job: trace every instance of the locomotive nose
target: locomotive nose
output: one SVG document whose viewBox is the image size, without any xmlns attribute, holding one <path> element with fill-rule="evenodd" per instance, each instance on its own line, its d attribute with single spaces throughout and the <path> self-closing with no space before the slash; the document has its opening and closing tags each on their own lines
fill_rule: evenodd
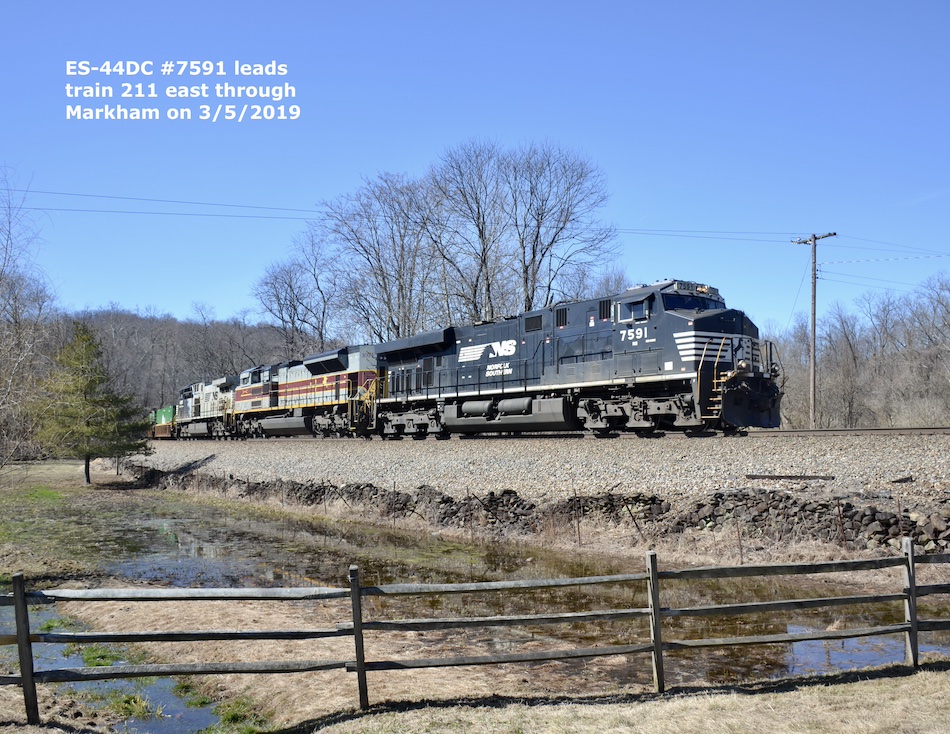
<svg viewBox="0 0 950 734">
<path fill-rule="evenodd" d="M 758 329 L 746 315 L 741 311 L 733 309 L 729 309 L 721 311 L 708 312 L 693 319 L 693 326 L 698 331 L 741 335 L 746 336 L 759 337 Z"/>
</svg>

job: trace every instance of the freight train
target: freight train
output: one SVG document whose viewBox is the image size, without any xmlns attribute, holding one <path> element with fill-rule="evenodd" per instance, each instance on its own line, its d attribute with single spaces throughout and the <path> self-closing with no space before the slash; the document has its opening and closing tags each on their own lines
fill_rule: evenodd
<svg viewBox="0 0 950 734">
<path fill-rule="evenodd" d="M 742 311 L 727 308 L 717 289 L 693 282 L 671 280 L 629 289 L 613 297 L 559 304 L 496 321 L 448 328 L 374 345 L 348 346 L 290 362 L 252 367 L 239 374 L 193 384 L 181 390 L 179 403 L 152 413 L 154 438 L 242 438 L 311 435 L 398 438 L 446 438 L 454 434 L 586 431 L 601 435 L 628 432 L 734 430 L 747 427 L 779 427 L 782 367 L 773 343 L 760 339 L 758 329 Z"/>
</svg>

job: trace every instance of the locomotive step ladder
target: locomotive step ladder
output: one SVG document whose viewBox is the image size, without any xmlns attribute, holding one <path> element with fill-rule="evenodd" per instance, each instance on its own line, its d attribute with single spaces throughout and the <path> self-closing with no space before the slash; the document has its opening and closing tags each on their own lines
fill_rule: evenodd
<svg viewBox="0 0 950 734">
<path fill-rule="evenodd" d="M 716 373 L 714 374 L 713 387 L 708 402 L 706 412 L 702 417 L 704 419 L 716 419 L 720 418 L 722 414 L 723 398 L 723 387 L 729 379 L 729 373 Z"/>
<path fill-rule="evenodd" d="M 723 398 L 723 388 L 730 378 L 730 370 L 720 372 L 719 367 L 721 357 L 728 338 L 730 349 L 729 358 L 733 357 L 731 337 L 723 336 L 719 343 L 715 358 L 712 365 L 713 380 L 709 398 L 705 406 L 700 403 L 700 418 L 704 420 L 717 420 L 722 416 Z M 700 360 L 699 368 L 696 372 L 701 373 L 706 360 L 706 355 L 712 340 L 710 339 L 705 345 Z M 700 401 L 702 395 L 700 391 Z"/>
<path fill-rule="evenodd" d="M 373 379 L 368 384 L 358 387 L 355 394 L 348 399 L 348 421 L 350 431 L 357 433 L 376 429 L 376 400 L 379 383 L 377 379 Z"/>
</svg>

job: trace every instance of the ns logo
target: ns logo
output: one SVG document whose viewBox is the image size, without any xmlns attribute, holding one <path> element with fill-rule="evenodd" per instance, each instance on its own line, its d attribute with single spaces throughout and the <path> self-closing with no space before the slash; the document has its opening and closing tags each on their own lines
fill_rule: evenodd
<svg viewBox="0 0 950 734">
<path fill-rule="evenodd" d="M 514 339 L 462 347 L 459 351 L 458 358 L 458 363 L 473 362 L 479 360 L 485 353 L 490 346 L 491 350 L 488 354 L 489 359 L 512 356 L 516 353 L 517 343 Z"/>
<path fill-rule="evenodd" d="M 491 343 L 492 352 L 489 356 L 489 359 L 498 357 L 511 356 L 515 354 L 516 350 L 516 340 L 506 340 L 504 341 Z"/>
</svg>

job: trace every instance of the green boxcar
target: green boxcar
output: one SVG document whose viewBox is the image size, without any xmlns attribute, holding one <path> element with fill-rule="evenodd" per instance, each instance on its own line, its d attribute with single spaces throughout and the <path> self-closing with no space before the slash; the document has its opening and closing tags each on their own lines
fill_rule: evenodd
<svg viewBox="0 0 950 734">
<path fill-rule="evenodd" d="M 176 406 L 172 405 L 154 411 L 148 415 L 153 423 L 151 434 L 152 438 L 175 438 L 175 424 Z"/>
</svg>

